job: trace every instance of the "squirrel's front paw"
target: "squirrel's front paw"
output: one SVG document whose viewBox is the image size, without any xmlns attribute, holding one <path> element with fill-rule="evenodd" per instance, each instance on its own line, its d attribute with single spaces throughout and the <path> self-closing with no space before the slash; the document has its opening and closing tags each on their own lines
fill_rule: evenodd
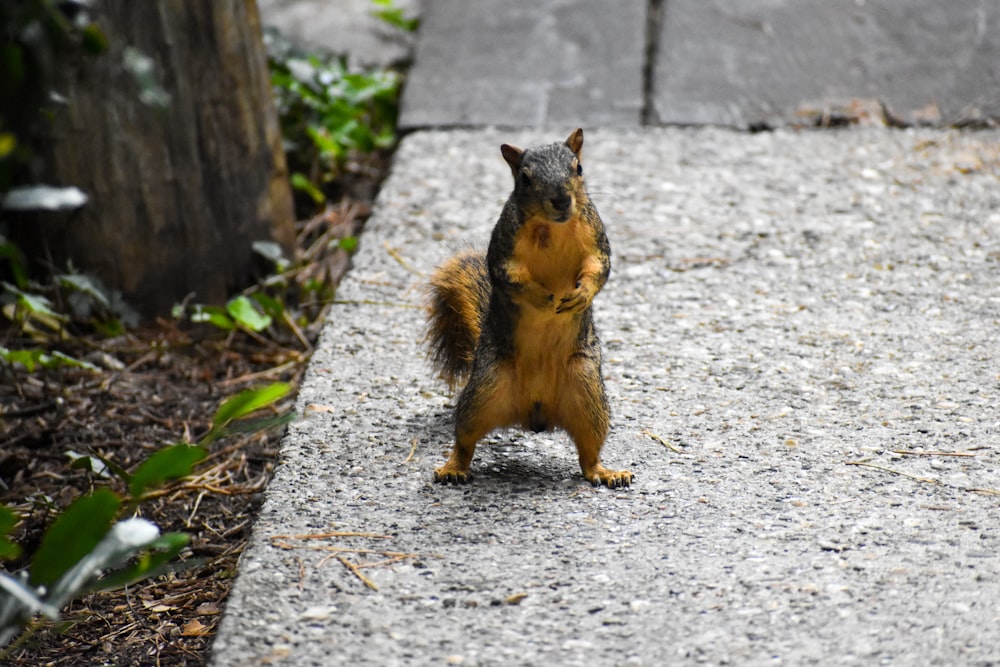
<svg viewBox="0 0 1000 667">
<path fill-rule="evenodd" d="M 554 305 L 554 295 L 552 294 L 539 293 L 532 303 L 532 306 L 538 310 L 551 312 Z"/>
<path fill-rule="evenodd" d="M 591 302 L 590 296 L 586 290 L 581 287 L 577 288 L 566 294 L 560 301 L 556 309 L 556 313 L 575 313 L 584 310 Z"/>
</svg>

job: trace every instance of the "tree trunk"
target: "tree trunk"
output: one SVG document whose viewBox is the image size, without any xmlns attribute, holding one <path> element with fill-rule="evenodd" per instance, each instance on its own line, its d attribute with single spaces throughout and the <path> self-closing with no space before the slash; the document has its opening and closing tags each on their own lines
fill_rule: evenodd
<svg viewBox="0 0 1000 667">
<path fill-rule="evenodd" d="M 47 220 L 37 229 L 59 266 L 69 258 L 79 270 L 99 276 L 107 286 L 121 290 L 129 304 L 148 317 L 168 314 L 172 305 L 194 292 L 196 301 L 217 304 L 250 283 L 257 262 L 250 246 L 254 241 L 275 240 L 290 252 L 294 243 L 293 208 L 255 0 L 102 0 L 92 7 L 110 45 L 106 54 L 84 60 L 69 76 L 62 91 L 69 103 L 54 117 L 50 161 L 53 183 L 80 187 L 90 196 L 89 204 L 71 218 Z M 152 75 L 170 98 L 165 107 L 144 102 L 139 77 L 124 68 L 127 46 L 152 59 Z"/>
</svg>

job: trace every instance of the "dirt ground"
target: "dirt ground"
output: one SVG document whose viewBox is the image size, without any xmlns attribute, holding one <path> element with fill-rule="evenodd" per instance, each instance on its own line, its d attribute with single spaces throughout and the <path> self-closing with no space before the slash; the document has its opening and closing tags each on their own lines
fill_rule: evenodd
<svg viewBox="0 0 1000 667">
<path fill-rule="evenodd" d="M 323 320 L 324 309 L 313 312 L 313 323 L 285 340 L 215 331 L 163 320 L 111 340 L 99 335 L 77 335 L 53 348 L 96 365 L 100 372 L 77 369 L 28 372 L 21 367 L 0 367 L 0 500 L 23 517 L 13 536 L 23 547 L 25 561 L 4 564 L 9 572 L 25 566 L 57 510 L 95 487 L 107 486 L 125 496 L 125 483 L 72 466 L 67 452 L 105 457 L 129 471 L 159 448 L 178 442 L 196 442 L 210 428 L 215 411 L 225 399 L 247 388 L 278 381 L 298 383 Z M 4 663 L 18 667 L 45 665 L 201 665 L 207 663 L 208 651 L 263 491 L 271 475 L 282 429 L 218 439 L 193 476 L 154 490 L 138 511 L 166 532 L 187 532 L 192 541 L 170 573 L 116 591 L 91 594 L 69 604 L 58 623 L 36 618 L 28 633 L 15 641 Z M 367 203 L 343 203 L 300 225 L 300 245 L 306 253 L 320 237 L 354 235 L 367 212 Z M 340 249 L 315 255 L 308 270 L 336 282 L 349 265 L 347 255 Z M 9 333 L 0 332 L 5 345 L 15 349 L 20 342 Z M 291 411 L 295 392 L 273 411 Z"/>
</svg>

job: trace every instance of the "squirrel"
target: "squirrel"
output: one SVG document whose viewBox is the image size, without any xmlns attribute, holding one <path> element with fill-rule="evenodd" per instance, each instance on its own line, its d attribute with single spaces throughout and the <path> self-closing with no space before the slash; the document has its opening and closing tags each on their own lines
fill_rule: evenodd
<svg viewBox="0 0 1000 667">
<path fill-rule="evenodd" d="M 565 142 L 523 149 L 503 143 L 501 153 L 513 173 L 514 187 L 493 230 L 487 252 L 467 250 L 452 257 L 435 270 L 430 279 L 427 335 L 431 360 L 452 389 L 466 379 L 455 408 L 455 444 L 448 461 L 434 472 L 436 482 L 465 484 L 478 441 L 496 428 L 518 425 L 539 433 L 560 426 L 575 442 L 583 475 L 594 484 L 615 487 L 630 486 L 634 476 L 627 470 L 613 471 L 601 465 L 600 456 L 609 428 L 609 409 L 602 377 L 602 354 L 592 315 L 592 301 L 610 275 L 610 247 L 602 220 L 586 192 L 581 161 L 583 129 L 576 129 Z"/>
</svg>

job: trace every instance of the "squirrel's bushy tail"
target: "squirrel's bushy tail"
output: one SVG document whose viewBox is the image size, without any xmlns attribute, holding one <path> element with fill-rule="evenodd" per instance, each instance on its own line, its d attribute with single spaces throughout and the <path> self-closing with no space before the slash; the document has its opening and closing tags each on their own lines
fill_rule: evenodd
<svg viewBox="0 0 1000 667">
<path fill-rule="evenodd" d="M 432 361 L 445 380 L 453 388 L 471 373 L 477 345 L 491 291 L 485 253 L 468 250 L 455 255 L 435 270 L 430 280 L 427 337 Z"/>
</svg>

